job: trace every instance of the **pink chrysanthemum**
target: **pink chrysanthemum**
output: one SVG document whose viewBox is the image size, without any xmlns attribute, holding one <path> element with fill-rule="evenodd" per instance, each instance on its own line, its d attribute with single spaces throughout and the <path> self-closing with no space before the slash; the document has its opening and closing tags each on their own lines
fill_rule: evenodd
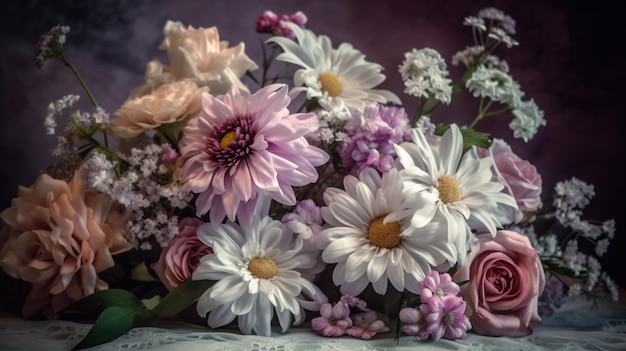
<svg viewBox="0 0 626 351">
<path fill-rule="evenodd" d="M 211 222 L 219 224 L 227 215 L 230 220 L 238 219 L 243 224 L 250 223 L 258 199 L 267 196 L 284 205 L 296 205 L 296 199 L 292 186 L 303 186 L 317 180 L 318 175 L 314 167 L 328 162 L 329 157 L 324 151 L 309 144 L 304 136 L 318 129 L 318 120 L 314 113 L 290 114 L 287 107 L 291 100 L 287 95 L 287 86 L 283 84 L 275 84 L 264 87 L 250 96 L 244 96 L 234 87 L 227 94 L 216 97 L 203 93 L 200 116 L 189 121 L 183 132 L 180 148 L 183 159 L 183 177 L 187 190 L 200 195 L 196 199 L 196 214 L 200 216 L 209 212 Z"/>
</svg>

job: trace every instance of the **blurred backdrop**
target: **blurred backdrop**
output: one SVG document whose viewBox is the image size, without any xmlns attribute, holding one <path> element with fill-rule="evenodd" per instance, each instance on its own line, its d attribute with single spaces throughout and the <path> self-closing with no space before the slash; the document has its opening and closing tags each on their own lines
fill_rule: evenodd
<svg viewBox="0 0 626 351">
<path fill-rule="evenodd" d="M 132 88 L 142 83 L 145 63 L 157 57 L 167 62 L 158 46 L 163 38 L 163 25 L 169 18 L 196 27 L 217 26 L 222 40 L 227 40 L 233 45 L 243 41 L 248 55 L 258 63 L 261 57 L 261 43 L 268 37 L 255 32 L 255 19 L 267 9 L 279 14 L 303 11 L 308 17 L 307 27 L 319 34 L 327 34 L 335 45 L 349 41 L 369 59 L 384 66 L 387 79 L 382 87 L 397 92 L 411 115 L 415 102 L 403 92 L 403 85 L 397 70 L 405 52 L 415 48 L 431 47 L 439 51 L 447 61 L 452 77 L 459 77 L 459 70 L 451 64 L 452 54 L 472 43 L 471 29 L 462 25 L 463 18 L 491 5 L 498 8 L 517 20 L 515 39 L 521 44 L 511 49 L 500 48 L 495 54 L 508 61 L 513 77 L 545 113 L 547 123 L 529 143 L 513 138 L 508 117 L 483 120 L 477 127 L 508 141 L 518 155 L 534 164 L 542 175 L 544 196 L 549 196 L 556 182 L 575 176 L 595 186 L 596 196 L 583 215 L 588 219 L 617 219 L 617 234 L 602 262 L 604 268 L 623 288 L 626 280 L 620 255 L 626 246 L 622 228 L 626 227 L 626 216 L 622 216 L 626 187 L 621 173 L 624 163 L 624 132 L 626 105 L 623 85 L 626 80 L 625 58 L 619 24 L 623 16 L 614 3 L 602 1 L 589 5 L 584 2 L 531 0 L 522 2 L 498 0 L 420 1 L 341 0 L 283 1 L 234 0 L 138 1 L 106 0 L 94 2 L 78 1 L 8 0 L 0 4 L 0 41 L 3 51 L 0 57 L 0 146 L 2 161 L 0 176 L 0 208 L 8 207 L 19 185 L 30 186 L 40 171 L 47 166 L 56 139 L 46 135 L 42 123 L 49 103 L 70 92 L 84 96 L 78 108 L 89 109 L 88 100 L 70 71 L 57 61 L 48 61 L 41 71 L 33 63 L 33 48 L 38 36 L 57 24 L 69 25 L 71 29 L 65 48 L 66 55 L 80 71 L 101 106 L 112 113 L 120 106 Z M 442 108 L 433 115 L 434 122 L 469 123 L 477 100 L 458 94 L 452 108 Z"/>
</svg>

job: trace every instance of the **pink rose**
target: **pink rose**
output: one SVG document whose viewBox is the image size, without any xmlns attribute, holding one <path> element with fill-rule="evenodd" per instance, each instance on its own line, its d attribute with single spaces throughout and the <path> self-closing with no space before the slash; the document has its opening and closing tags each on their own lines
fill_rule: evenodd
<svg viewBox="0 0 626 351">
<path fill-rule="evenodd" d="M 545 285 L 545 277 L 541 262 L 537 252 L 531 245 L 527 237 L 512 231 L 499 230 L 494 238 L 489 234 L 478 235 L 476 240 L 472 246 L 465 265 L 460 267 L 454 275 L 453 280 L 459 282 L 469 280 L 469 282 L 461 287 L 461 294 L 466 302 L 469 313 L 469 317 L 473 330 L 478 334 L 494 336 L 510 336 L 517 337 L 531 334 L 533 326 L 541 320 L 538 314 L 538 299 L 542 292 Z"/>
<path fill-rule="evenodd" d="M 196 234 L 197 228 L 204 222 L 197 218 L 191 217 L 182 219 L 179 224 L 179 234 L 175 236 L 161 253 L 159 260 L 153 267 L 168 290 L 172 290 L 190 277 L 199 264 L 200 258 L 213 252 L 211 248 L 199 240 Z"/>
<path fill-rule="evenodd" d="M 497 176 L 505 185 L 506 192 L 515 198 L 519 209 L 514 209 L 510 222 L 518 222 L 522 220 L 523 216 L 523 212 L 534 212 L 542 207 L 541 195 L 542 189 L 542 179 L 535 166 L 517 156 L 506 142 L 500 139 L 495 139 L 489 149 L 478 149 L 478 153 L 480 157 L 492 156 L 495 165 L 494 170 Z"/>
<path fill-rule="evenodd" d="M 78 170 L 69 183 L 62 180 L 55 179 L 46 174 L 41 174 L 30 188 L 20 187 L 16 198 L 12 200 L 11 207 L 4 210 L 0 216 L 5 227 L 3 231 L 6 241 L 0 251 L 0 265 L 9 276 L 32 283 L 32 288 L 24 304 L 22 313 L 26 317 L 30 317 L 41 311 L 47 318 L 55 318 L 58 312 L 72 303 L 96 292 L 108 289 L 108 284 L 98 277 L 98 273 L 114 266 L 113 255 L 130 250 L 132 245 L 127 242 L 123 235 L 124 224 L 129 215 L 120 212 L 111 199 L 104 195 L 86 192 L 82 179 L 82 171 Z"/>
<path fill-rule="evenodd" d="M 208 87 L 211 94 L 216 95 L 225 94 L 233 85 L 239 90 L 249 94 L 249 88 L 240 80 L 247 72 L 256 70 L 259 66 L 246 55 L 244 42 L 229 47 L 229 42 L 220 39 L 217 27 L 203 28 L 183 25 L 181 22 L 168 20 L 164 26 L 163 31 L 165 37 L 159 48 L 166 51 L 170 65 L 165 65 L 158 59 L 154 59 L 147 64 L 145 74 L 145 83 L 132 91 L 129 97 L 133 98 L 150 93 L 157 87 L 163 84 L 186 79 L 192 80 L 200 87 Z"/>
<path fill-rule="evenodd" d="M 147 130 L 157 128 L 165 124 L 172 124 L 183 121 L 186 118 L 198 113 L 200 109 L 201 100 L 200 98 L 201 94 L 207 91 L 206 87 L 199 88 L 195 83 L 191 81 L 184 80 L 162 85 L 153 92 L 149 94 L 136 98 L 127 100 L 115 113 L 116 117 L 110 123 L 110 128 L 123 138 L 133 138 L 138 136 Z"/>
</svg>

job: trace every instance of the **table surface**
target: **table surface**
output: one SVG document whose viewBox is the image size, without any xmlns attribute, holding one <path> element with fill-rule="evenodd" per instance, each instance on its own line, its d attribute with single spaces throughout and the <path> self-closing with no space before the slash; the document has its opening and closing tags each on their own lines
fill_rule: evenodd
<svg viewBox="0 0 626 351">
<path fill-rule="evenodd" d="M 241 335 L 236 328 L 212 330 L 198 325 L 176 322 L 167 322 L 155 327 L 134 328 L 123 336 L 109 343 L 88 349 L 93 350 L 175 350 L 214 351 L 243 350 L 250 351 L 325 350 L 413 350 L 417 349 L 434 350 L 601 350 L 626 350 L 626 298 L 617 302 L 603 301 L 595 304 L 582 298 L 571 298 L 550 317 L 546 317 L 536 326 L 533 335 L 518 338 L 481 336 L 470 332 L 467 338 L 459 340 L 419 341 L 411 336 L 404 336 L 397 342 L 389 335 L 379 335 L 375 339 L 366 341 L 350 337 L 328 338 L 317 335 L 308 327 L 294 327 L 284 334 L 276 333 L 269 337 L 250 335 Z M 71 350 L 87 333 L 92 325 L 66 321 L 29 321 L 5 313 L 0 318 L 0 350 Z"/>
</svg>

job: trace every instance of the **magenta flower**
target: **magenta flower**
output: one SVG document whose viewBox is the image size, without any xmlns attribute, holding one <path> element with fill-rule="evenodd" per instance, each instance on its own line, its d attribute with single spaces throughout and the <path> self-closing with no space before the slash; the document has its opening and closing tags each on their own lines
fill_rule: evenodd
<svg viewBox="0 0 626 351">
<path fill-rule="evenodd" d="M 421 304 L 418 309 L 411 307 L 406 307 L 401 310 L 399 314 L 400 321 L 402 322 L 401 329 L 405 334 L 410 335 L 414 335 L 419 340 L 426 340 L 430 334 L 427 330 L 428 325 L 425 318 L 429 311 L 427 304 Z"/>
<path fill-rule="evenodd" d="M 426 304 L 428 308 L 428 313 L 425 318 L 428 324 L 427 331 L 431 334 L 432 338 L 436 341 L 443 337 L 451 340 L 465 338 L 467 330 L 472 327 L 468 317 L 464 314 L 466 305 L 464 300 L 461 297 L 453 295 L 448 295 L 441 297 L 432 299 Z"/>
<path fill-rule="evenodd" d="M 296 38 L 293 32 L 285 23 L 291 22 L 297 25 L 301 28 L 304 28 L 307 21 L 308 20 L 306 16 L 303 12 L 299 11 L 291 15 L 284 14 L 280 16 L 271 11 L 266 11 L 256 19 L 256 31 L 260 33 L 268 33 L 279 36 L 283 36 L 292 39 Z"/>
<path fill-rule="evenodd" d="M 332 305 L 329 303 L 323 303 L 320 308 L 320 316 L 316 317 L 311 320 L 312 328 L 318 333 L 324 336 L 332 336 L 336 337 L 344 335 L 348 328 L 352 326 L 352 321 L 349 316 L 350 312 L 350 307 L 344 302 L 340 301 Z"/>
<path fill-rule="evenodd" d="M 314 113 L 304 113 L 290 114 L 287 107 L 290 102 L 287 92 L 287 86 L 283 84 L 274 84 L 265 87 L 250 96 L 244 96 L 233 86 L 227 94 L 215 97 L 208 94 L 202 94 L 202 108 L 199 116 L 191 120 L 183 130 L 183 137 L 180 143 L 181 156 L 183 160 L 183 179 L 187 190 L 197 194 L 196 205 L 196 214 L 200 216 L 209 212 L 211 222 L 219 223 L 227 216 L 232 222 L 237 218 L 242 225 L 249 225 L 258 199 L 269 197 L 282 204 L 295 205 L 296 199 L 292 186 L 303 186 L 316 181 L 318 176 L 315 167 L 326 163 L 330 157 L 324 151 L 309 144 L 304 136 L 318 129 L 318 119 Z"/>
<path fill-rule="evenodd" d="M 446 295 L 458 295 L 460 291 L 460 287 L 456 283 L 452 281 L 452 277 L 447 273 L 440 274 L 437 270 L 433 270 L 421 281 L 418 282 L 418 289 L 420 297 L 420 301 L 423 303 L 428 303 L 433 297 L 442 297 Z"/>
<path fill-rule="evenodd" d="M 379 320 L 375 311 L 370 311 L 361 313 L 353 315 L 353 326 L 348 328 L 346 331 L 347 334 L 351 336 L 360 338 L 364 340 L 369 340 L 378 333 L 384 332 L 390 330 L 385 325 L 383 321 Z"/>
</svg>

